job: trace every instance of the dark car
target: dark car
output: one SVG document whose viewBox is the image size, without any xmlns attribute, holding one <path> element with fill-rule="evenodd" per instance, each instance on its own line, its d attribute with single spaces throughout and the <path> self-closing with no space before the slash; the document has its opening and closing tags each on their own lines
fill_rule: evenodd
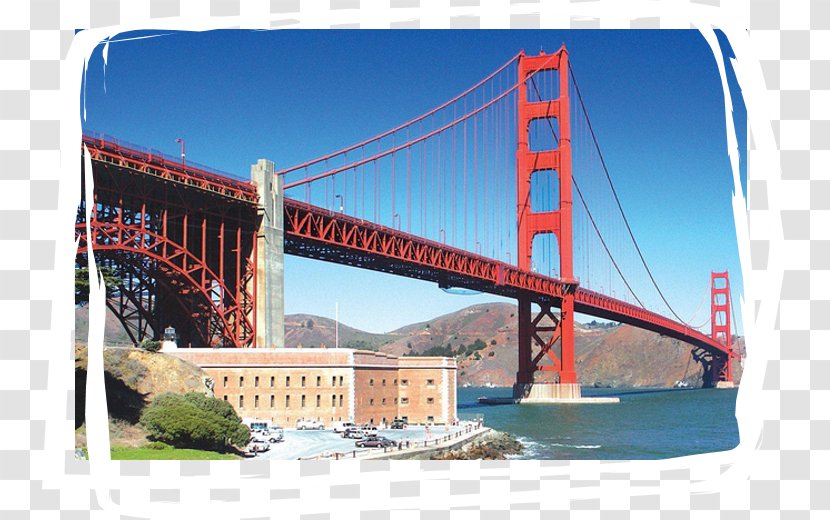
<svg viewBox="0 0 830 520">
<path fill-rule="evenodd" d="M 358 447 L 390 447 L 395 445 L 395 442 L 385 437 L 374 436 L 368 438 L 356 441 L 355 445 Z"/>
<path fill-rule="evenodd" d="M 396 419 L 392 421 L 391 425 L 391 429 L 404 429 L 406 428 L 408 424 L 406 420 L 400 419 Z"/>
</svg>

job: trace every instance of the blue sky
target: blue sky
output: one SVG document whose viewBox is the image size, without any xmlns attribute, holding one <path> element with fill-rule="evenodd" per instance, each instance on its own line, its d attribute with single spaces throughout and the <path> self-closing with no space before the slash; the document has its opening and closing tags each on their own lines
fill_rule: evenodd
<svg viewBox="0 0 830 520">
<path fill-rule="evenodd" d="M 110 43 L 105 68 L 100 45 L 91 58 L 82 100 L 86 105 L 86 128 L 174 155 L 180 153 L 176 138 L 186 139 L 187 159 L 247 178 L 250 165 L 263 156 L 275 161 L 278 169 L 312 159 L 382 132 L 431 109 L 478 82 L 521 50 L 534 55 L 541 49 L 552 52 L 565 43 L 612 178 L 639 244 L 666 296 L 681 316 L 691 318 L 707 294 L 710 270 L 729 270 L 735 297 L 740 294 L 741 282 L 731 201 L 732 183 L 726 144 L 723 94 L 715 60 L 703 37 L 695 31 L 548 31 L 223 31 L 167 34 L 159 37 Z M 332 317 L 339 301 L 341 322 L 364 330 L 387 331 L 470 305 L 499 299 L 490 295 L 464 296 L 446 294 L 433 284 L 286 256 L 286 313 L 304 312 Z M 745 141 L 745 118 L 739 96 L 733 100 L 740 117 L 737 126 L 739 142 Z M 706 302 L 693 321 L 704 321 L 709 309 Z M 116 40 L 153 33 L 130 33 L 117 36 Z"/>
</svg>

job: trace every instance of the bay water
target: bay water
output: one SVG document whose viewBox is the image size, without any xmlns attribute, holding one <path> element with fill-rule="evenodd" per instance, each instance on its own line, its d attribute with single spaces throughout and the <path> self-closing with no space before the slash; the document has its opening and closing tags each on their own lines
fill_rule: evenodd
<svg viewBox="0 0 830 520">
<path fill-rule="evenodd" d="M 581 459 L 624 460 L 662 459 L 702 453 L 730 450 L 738 445 L 739 437 L 735 411 L 737 389 L 604 389 L 582 388 L 583 396 L 618 396 L 621 402 L 614 404 L 530 404 L 484 405 L 477 402 L 478 397 L 511 397 L 511 388 L 491 388 L 470 387 L 458 389 L 458 413 L 460 420 L 483 417 L 485 426 L 512 434 L 525 445 L 525 452 L 517 459 L 548 460 L 576 460 Z"/>
</svg>

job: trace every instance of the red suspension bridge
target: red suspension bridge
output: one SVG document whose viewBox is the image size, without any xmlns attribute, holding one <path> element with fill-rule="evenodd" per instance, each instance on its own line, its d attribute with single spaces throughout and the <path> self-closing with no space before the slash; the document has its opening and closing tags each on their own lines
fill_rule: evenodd
<svg viewBox="0 0 830 520">
<path fill-rule="evenodd" d="M 264 317 L 283 310 L 275 301 L 275 269 L 281 277 L 281 253 L 354 266 L 517 299 L 519 311 L 517 395 L 530 395 L 537 371 L 555 372 L 556 397 L 579 396 L 574 351 L 574 313 L 581 313 L 638 326 L 691 344 L 695 356 L 704 366 L 704 383 L 732 382 L 731 299 L 727 273 L 712 273 L 709 323 L 691 325 L 679 317 L 666 300 L 638 246 L 617 195 L 563 45 L 557 53 L 534 56 L 519 54 L 474 86 L 431 111 L 372 138 L 298 166 L 274 172 L 272 163 L 259 161 L 253 183 L 113 139 L 84 135 L 94 181 L 94 201 L 82 201 L 77 217 L 78 265 L 84 265 L 91 246 L 99 264 L 119 274 L 120 284 L 107 301 L 134 341 L 159 336 L 167 325 L 175 325 L 182 346 L 271 347 L 281 335 Z"/>
</svg>

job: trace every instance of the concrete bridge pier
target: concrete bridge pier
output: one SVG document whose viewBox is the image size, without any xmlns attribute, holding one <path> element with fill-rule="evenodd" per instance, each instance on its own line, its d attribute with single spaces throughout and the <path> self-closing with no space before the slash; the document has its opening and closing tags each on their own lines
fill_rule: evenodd
<svg viewBox="0 0 830 520">
<path fill-rule="evenodd" d="M 283 179 L 274 175 L 274 162 L 261 158 L 251 168 L 251 179 L 257 187 L 260 203 L 258 210 L 259 218 L 255 256 L 256 261 L 255 294 L 255 319 L 256 335 L 254 347 L 259 348 L 281 348 L 285 346 L 284 331 L 284 223 L 283 200 Z"/>
</svg>

